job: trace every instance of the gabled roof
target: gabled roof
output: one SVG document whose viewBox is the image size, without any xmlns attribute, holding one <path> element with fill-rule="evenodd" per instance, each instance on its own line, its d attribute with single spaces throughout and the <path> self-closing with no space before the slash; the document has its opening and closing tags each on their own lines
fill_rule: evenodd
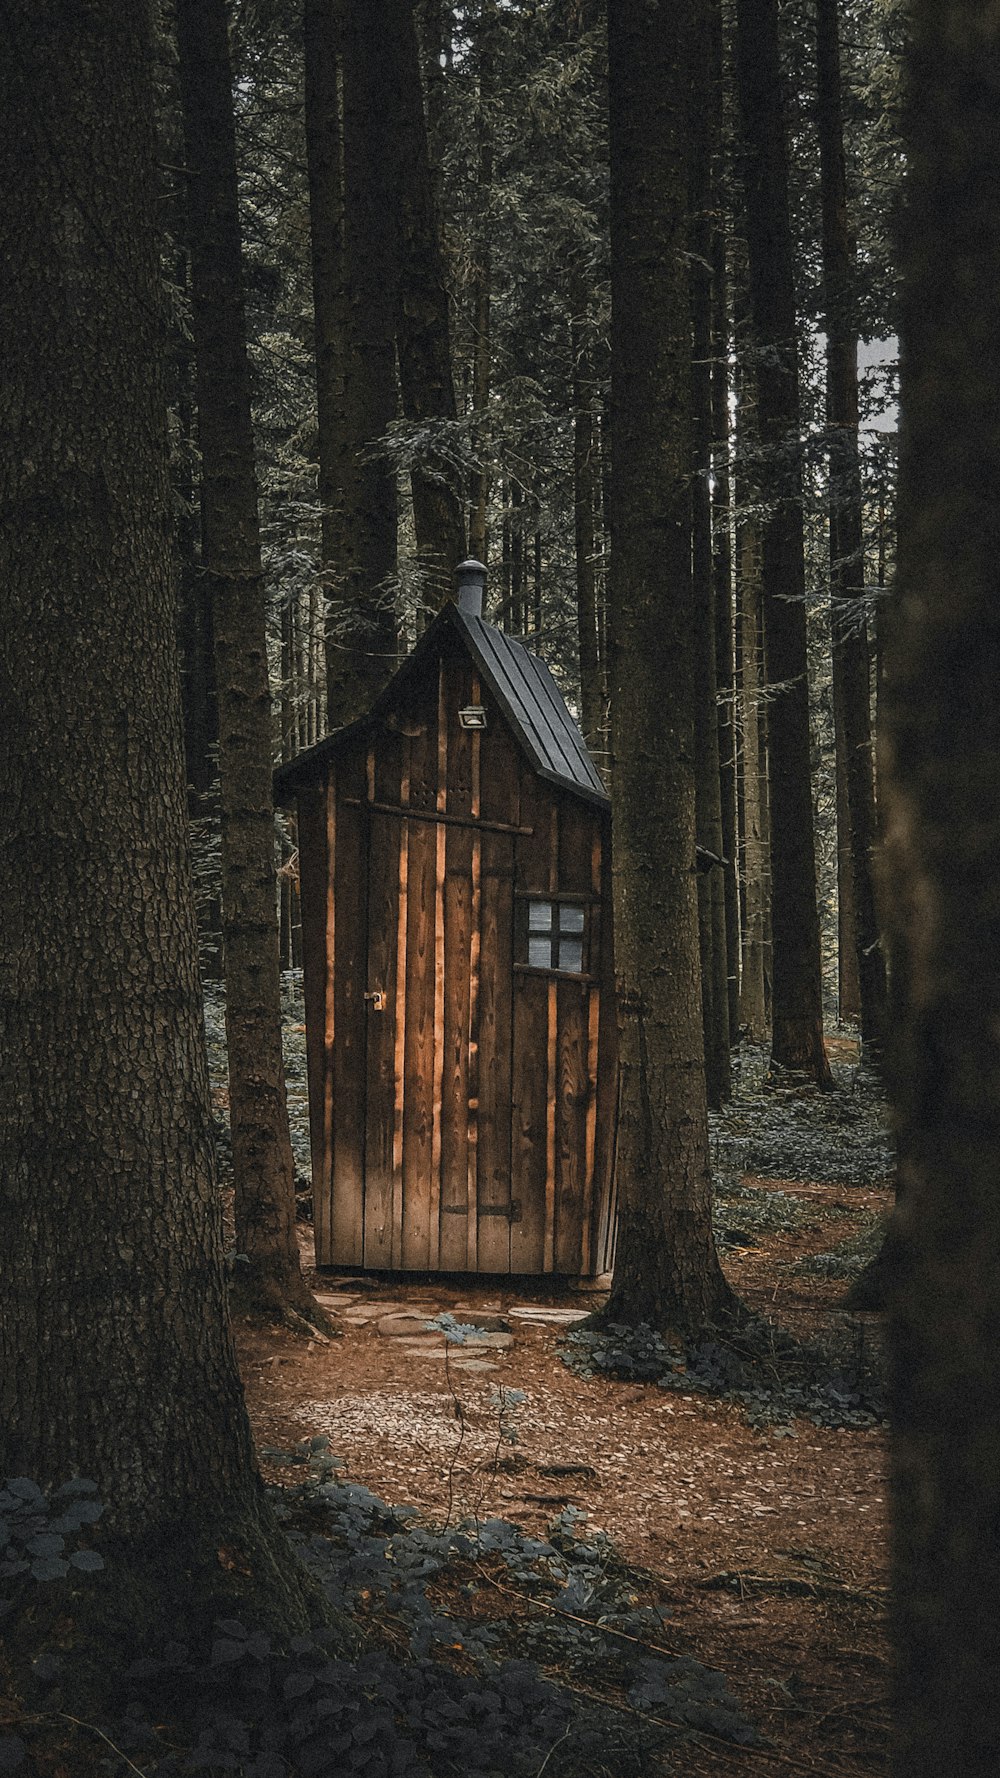
<svg viewBox="0 0 1000 1778">
<path fill-rule="evenodd" d="M 545 779 L 602 806 L 609 806 L 608 795 L 578 728 L 547 665 L 521 643 L 450 602 L 442 610 L 364 717 L 338 730 L 275 772 L 275 793 L 282 799 L 303 785 L 349 740 L 361 734 L 388 712 L 427 656 L 433 653 L 444 629 L 449 628 L 458 633 L 534 769 Z"/>
</svg>

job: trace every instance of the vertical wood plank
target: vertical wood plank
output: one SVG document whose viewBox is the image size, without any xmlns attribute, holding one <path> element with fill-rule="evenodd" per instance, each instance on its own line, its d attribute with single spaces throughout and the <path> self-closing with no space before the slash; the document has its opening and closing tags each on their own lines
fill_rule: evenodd
<svg viewBox="0 0 1000 1778">
<path fill-rule="evenodd" d="M 393 1192 L 395 1171 L 396 1035 L 400 865 L 405 851 L 405 821 L 370 811 L 369 874 L 369 936 L 367 988 L 383 991 L 386 996 L 384 1010 L 375 1011 L 371 1002 L 366 1003 L 367 1035 L 367 1105 L 364 1182 L 364 1264 L 371 1268 L 390 1268 L 393 1262 Z"/>
<path fill-rule="evenodd" d="M 426 1270 L 430 1264 L 430 1234 L 432 1183 L 435 1066 L 436 944 L 436 886 L 437 824 L 425 821 L 406 822 L 409 829 L 406 958 L 406 1010 L 405 1027 L 402 1186 L 403 1217 L 401 1266 L 409 1270 Z"/>
<path fill-rule="evenodd" d="M 582 1270 L 583 1232 L 586 1205 L 587 1123 L 589 1100 L 589 1011 L 590 991 L 586 983 L 563 982 L 558 983 L 556 1093 L 556 1202 L 554 1268 L 559 1274 L 576 1275 Z"/>
<path fill-rule="evenodd" d="M 469 1096 L 468 1049 L 471 980 L 470 973 L 472 913 L 472 834 L 468 828 L 449 825 L 445 831 L 443 1048 L 442 1081 L 440 1267 L 446 1271 L 465 1271 L 468 1257 L 468 1100 Z"/>
<path fill-rule="evenodd" d="M 548 1154 L 548 984 L 545 977 L 517 973 L 513 985 L 512 1135 L 511 1140 L 512 1194 L 520 1202 L 520 1220 L 511 1225 L 511 1271 L 535 1275 L 545 1270 L 546 1184 Z M 519 824 L 531 831 L 517 835 L 515 846 L 515 882 L 518 893 L 545 896 L 550 890 L 556 861 L 553 856 L 553 795 L 522 758 L 519 762 Z"/>
<path fill-rule="evenodd" d="M 409 873 L 411 822 L 404 820 L 400 823 L 398 873 L 397 931 L 395 973 L 395 1011 L 393 1065 L 392 1216 L 391 1265 L 397 1269 L 402 1265 L 403 1236 L 403 1147 L 406 1092 L 406 1038 L 409 980 L 407 964 Z M 404 737 L 401 742 L 399 772 L 399 801 L 404 807 L 409 804 L 410 774 L 410 740 Z"/>
<path fill-rule="evenodd" d="M 330 875 L 327 860 L 326 787 L 322 779 L 303 788 L 298 794 L 298 821 L 300 852 L 301 906 L 311 1161 L 317 1265 L 329 1264 L 329 1206 L 331 1154 L 324 1126 L 327 1060 L 325 1038 L 326 1018 L 325 999 L 327 972 L 327 886 Z"/>
<path fill-rule="evenodd" d="M 352 1266 L 363 1263 L 367 1039 L 364 994 L 367 966 L 368 826 L 366 812 L 352 800 L 363 797 L 366 779 L 366 756 L 361 746 L 344 753 L 338 762 L 336 790 L 336 864 L 329 874 L 327 894 L 331 886 L 335 922 L 336 952 L 333 978 L 336 1043 L 327 1061 L 332 1105 L 332 1182 L 327 1263 Z"/>
<path fill-rule="evenodd" d="M 511 1139 L 512 1135 L 513 851 L 512 835 L 487 833 L 482 836 L 482 945 L 480 963 L 478 1203 L 479 1272 L 508 1272 L 511 1264 Z M 495 1213 L 506 1206 L 506 1215 Z"/>
<path fill-rule="evenodd" d="M 442 1122 L 444 1065 L 446 828 L 440 824 L 435 829 L 434 917 L 434 978 L 431 1167 L 428 1212 L 428 1267 L 435 1270 L 440 1263 L 441 1217 Z M 443 657 L 438 663 L 437 688 L 437 776 L 435 805 L 438 812 L 447 812 L 448 782 L 448 718 Z"/>
<path fill-rule="evenodd" d="M 432 1148 L 429 1202 L 429 1230 L 428 1267 L 435 1270 L 440 1265 L 441 1243 L 442 1160 L 442 1127 L 445 1048 L 445 901 L 446 827 L 438 823 L 435 835 L 434 932 L 434 1006 Z"/>
<path fill-rule="evenodd" d="M 557 1176 L 556 1138 L 557 1118 L 557 1103 L 559 1090 L 557 1045 L 558 1033 L 558 985 L 555 980 L 548 981 L 547 1004 L 545 1180 L 545 1211 L 543 1265 L 547 1274 L 555 1268 L 555 1223 Z"/>
<path fill-rule="evenodd" d="M 325 914 L 326 950 L 324 983 L 324 1074 L 323 1097 L 323 1148 L 331 1179 L 334 1142 L 334 1060 L 336 1053 L 336 909 L 335 891 L 337 859 L 336 829 L 337 825 L 337 768 L 334 762 L 329 771 L 326 793 L 326 881 Z M 322 1193 L 322 1204 L 317 1217 L 315 1192 L 314 1197 L 314 1218 L 318 1244 L 329 1252 L 332 1215 L 332 1191 Z"/>
<path fill-rule="evenodd" d="M 482 936 L 482 835 L 475 830 L 472 836 L 469 1019 L 468 1038 L 467 1239 L 467 1263 L 470 1271 L 478 1270 L 478 1184 L 480 959 Z M 471 814 L 475 820 L 481 815 L 481 731 L 473 730 L 471 734 Z M 481 696 L 480 678 L 474 672 L 471 689 L 473 704 L 479 704 Z"/>
<path fill-rule="evenodd" d="M 546 1052 L 548 985 L 544 977 L 521 975 L 515 977 L 512 1090 L 512 1189 L 521 1206 L 519 1219 L 510 1225 L 511 1272 L 518 1274 L 539 1274 L 544 1270 L 547 1081 Z"/>
</svg>

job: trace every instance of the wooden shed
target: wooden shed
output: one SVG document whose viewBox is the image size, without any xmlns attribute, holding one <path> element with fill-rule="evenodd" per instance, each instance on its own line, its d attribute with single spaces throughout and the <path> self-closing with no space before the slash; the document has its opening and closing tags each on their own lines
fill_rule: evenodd
<svg viewBox="0 0 1000 1778">
<path fill-rule="evenodd" d="M 485 568 L 470 562 L 459 569 L 459 599 L 438 615 L 367 715 L 306 751 L 276 775 L 281 801 L 297 798 L 316 1251 L 318 1264 L 356 1268 L 481 1273 L 596 1275 L 611 1264 L 616 1062 L 608 797 L 556 683 L 541 659 L 481 618 Z"/>
</svg>

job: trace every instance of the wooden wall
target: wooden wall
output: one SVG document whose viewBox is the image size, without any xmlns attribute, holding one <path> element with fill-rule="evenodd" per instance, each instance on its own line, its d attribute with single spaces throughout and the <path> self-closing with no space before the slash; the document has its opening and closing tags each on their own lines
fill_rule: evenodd
<svg viewBox="0 0 1000 1778">
<path fill-rule="evenodd" d="M 323 778 L 299 794 L 306 1007 L 317 1263 L 385 1269 L 575 1274 L 604 1271 L 610 1263 L 616 1071 L 607 813 L 537 778 L 456 638 L 445 637 L 443 653 L 410 688 L 392 718 L 343 748 Z M 542 972 L 514 960 L 521 905 L 531 895 L 581 902 L 588 910 L 590 953 L 585 977 Z M 462 729 L 458 709 L 481 702 L 488 712 L 486 731 Z M 364 996 L 377 991 L 386 996 L 382 1011 Z"/>
</svg>

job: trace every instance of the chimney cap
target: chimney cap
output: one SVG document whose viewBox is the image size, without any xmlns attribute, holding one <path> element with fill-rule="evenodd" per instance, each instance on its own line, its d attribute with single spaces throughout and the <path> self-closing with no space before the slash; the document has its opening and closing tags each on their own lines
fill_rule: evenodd
<svg viewBox="0 0 1000 1778">
<path fill-rule="evenodd" d="M 475 558 L 469 557 L 457 565 L 455 571 L 458 588 L 457 593 L 457 603 L 460 610 L 467 615 L 482 617 L 483 602 L 487 572 L 486 566 Z"/>
</svg>

